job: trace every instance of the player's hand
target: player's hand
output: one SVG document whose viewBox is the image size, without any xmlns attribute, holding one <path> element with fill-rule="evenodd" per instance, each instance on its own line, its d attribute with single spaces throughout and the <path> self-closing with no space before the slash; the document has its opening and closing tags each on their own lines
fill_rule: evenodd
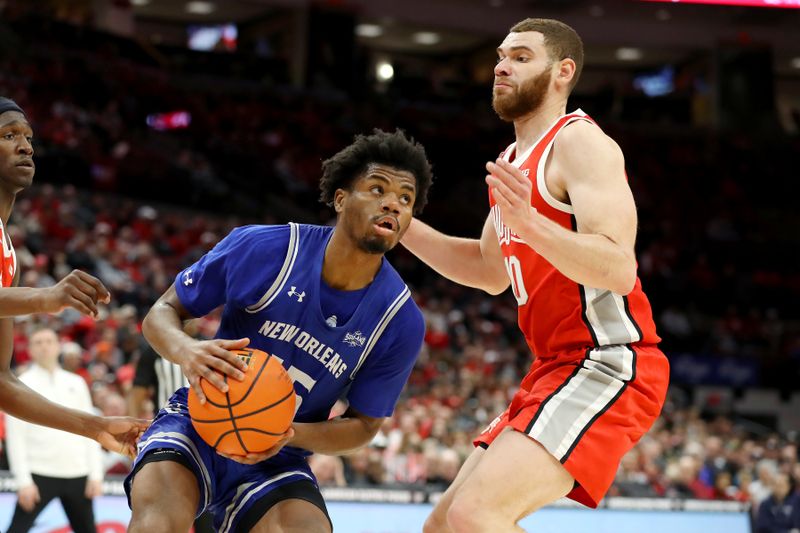
<svg viewBox="0 0 800 533">
<path fill-rule="evenodd" d="M 130 417 L 99 417 L 99 422 L 100 428 L 99 433 L 93 438 L 98 442 L 107 450 L 124 455 L 132 459 L 137 455 L 136 444 L 141 436 L 152 422 L 148 420 L 137 419 Z"/>
<path fill-rule="evenodd" d="M 102 495 L 103 493 L 103 485 L 101 480 L 87 479 L 85 490 L 85 497 L 89 499 L 93 499 Z"/>
<path fill-rule="evenodd" d="M 501 212 L 503 222 L 511 231 L 521 237 L 522 228 L 536 216 L 537 210 L 531 205 L 532 183 L 519 169 L 499 157 L 495 162 L 488 162 L 485 167 L 489 173 L 486 177 L 486 182 L 491 188 L 493 197 Z"/>
<path fill-rule="evenodd" d="M 31 512 L 40 501 L 40 494 L 37 485 L 32 483 L 32 484 L 22 487 L 18 489 L 18 502 L 21 508 L 27 512 Z"/>
<path fill-rule="evenodd" d="M 98 303 L 110 303 L 110 293 L 100 280 L 80 270 L 74 270 L 54 286 L 43 289 L 43 311 L 49 313 L 59 313 L 70 306 L 82 313 L 96 318 L 98 314 Z"/>
<path fill-rule="evenodd" d="M 247 347 L 251 341 L 247 338 L 235 340 L 228 340 L 218 339 L 202 341 L 194 341 L 181 352 L 183 356 L 180 365 L 183 372 L 202 404 L 206 403 L 206 397 L 200 384 L 202 378 L 224 393 L 228 391 L 228 386 L 225 382 L 224 375 L 240 380 L 244 379 L 244 372 L 247 368 L 246 363 L 230 350 L 238 350 Z"/>
<path fill-rule="evenodd" d="M 218 451 L 219 455 L 242 464 L 249 465 L 253 465 L 268 459 L 275 455 L 291 440 L 294 435 L 294 430 L 291 426 L 278 442 L 269 449 L 260 453 L 252 453 L 245 455 L 230 455 Z"/>
</svg>

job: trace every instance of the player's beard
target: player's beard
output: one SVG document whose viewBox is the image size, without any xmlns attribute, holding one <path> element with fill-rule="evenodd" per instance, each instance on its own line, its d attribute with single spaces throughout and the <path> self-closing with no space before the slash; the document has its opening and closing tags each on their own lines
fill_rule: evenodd
<svg viewBox="0 0 800 533">
<path fill-rule="evenodd" d="M 541 106 L 547 93 L 552 76 L 553 75 L 549 64 L 542 73 L 531 79 L 527 80 L 520 85 L 517 91 L 507 95 L 499 95 L 493 92 L 492 106 L 499 117 L 505 121 L 510 122 L 534 112 Z"/>
<path fill-rule="evenodd" d="M 377 236 L 365 236 L 357 241 L 358 247 L 363 251 L 370 254 L 383 254 L 389 251 L 393 247 L 389 242 L 382 238 Z"/>
</svg>

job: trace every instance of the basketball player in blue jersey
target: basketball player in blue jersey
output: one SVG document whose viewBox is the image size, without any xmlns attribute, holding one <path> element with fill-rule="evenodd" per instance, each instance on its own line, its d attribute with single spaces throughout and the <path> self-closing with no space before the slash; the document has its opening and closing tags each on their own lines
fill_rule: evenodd
<svg viewBox="0 0 800 533">
<path fill-rule="evenodd" d="M 125 484 L 133 512 L 130 533 L 188 531 L 196 514 L 210 508 L 219 532 L 328 532 L 332 530 L 326 507 L 306 458 L 312 453 L 343 454 L 367 445 L 392 411 L 413 366 L 424 337 L 424 321 L 407 287 L 383 255 L 400 241 L 413 216 L 422 209 L 433 177 L 423 147 L 399 132 L 387 133 L 377 130 L 371 136 L 357 136 L 355 142 L 322 164 L 321 199 L 336 209 L 336 227 L 291 224 L 283 226 L 247 226 L 234 230 L 204 257 L 178 274 L 174 283 L 150 311 L 144 322 L 144 335 L 159 354 L 180 365 L 192 388 L 204 399 L 199 380 L 205 379 L 225 392 L 224 374 L 241 380 L 243 365 L 230 350 L 251 346 L 278 357 L 294 381 L 298 407 L 292 426 L 276 446 L 264 453 L 225 458 L 200 439 L 192 427 L 187 407 L 187 387 L 177 391 L 139 442 L 139 456 Z M 181 321 L 205 315 L 220 305 L 225 305 L 216 340 L 199 341 L 183 333 Z M 344 415 L 328 420 L 331 409 L 338 398 L 346 398 L 349 406 Z"/>
</svg>

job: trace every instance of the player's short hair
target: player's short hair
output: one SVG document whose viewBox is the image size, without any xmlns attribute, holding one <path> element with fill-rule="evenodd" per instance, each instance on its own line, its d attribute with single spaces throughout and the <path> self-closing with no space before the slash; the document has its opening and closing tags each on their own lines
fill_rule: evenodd
<svg viewBox="0 0 800 533">
<path fill-rule="evenodd" d="M 389 133 L 376 128 L 371 135 L 357 135 L 353 143 L 322 163 L 322 177 L 320 181 L 320 200 L 328 205 L 332 205 L 336 189 L 350 190 L 354 181 L 365 172 L 370 164 L 382 164 L 397 170 L 410 172 L 416 178 L 416 194 L 414 206 L 414 214 L 420 213 L 427 202 L 427 194 L 433 179 L 431 165 L 427 158 L 424 147 L 399 129 Z"/>
<path fill-rule="evenodd" d="M 575 73 L 569 85 L 570 93 L 577 83 L 583 68 L 584 58 L 584 49 L 582 40 L 575 30 L 567 24 L 554 19 L 528 18 L 517 23 L 510 29 L 510 33 L 529 32 L 540 32 L 544 37 L 544 43 L 552 61 L 558 61 L 568 58 L 572 59 L 576 66 Z"/>
</svg>

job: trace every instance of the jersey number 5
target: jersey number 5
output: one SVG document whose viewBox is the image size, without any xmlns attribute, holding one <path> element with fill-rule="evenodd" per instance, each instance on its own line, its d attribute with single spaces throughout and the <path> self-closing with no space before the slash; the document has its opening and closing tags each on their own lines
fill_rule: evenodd
<svg viewBox="0 0 800 533">
<path fill-rule="evenodd" d="M 522 275 L 520 262 L 518 258 L 512 255 L 513 256 L 504 257 L 505 266 L 511 281 L 512 290 L 519 306 L 522 306 L 526 304 L 528 300 L 528 294 L 525 287 Z"/>
<path fill-rule="evenodd" d="M 295 383 L 298 383 L 310 393 L 316 382 L 310 375 L 292 365 L 287 370 L 288 375 L 290 376 Z M 296 393 L 296 401 L 295 414 L 298 412 L 303 401 L 303 397 Z M 283 364 L 283 359 L 273 355 L 277 359 Z"/>
</svg>

